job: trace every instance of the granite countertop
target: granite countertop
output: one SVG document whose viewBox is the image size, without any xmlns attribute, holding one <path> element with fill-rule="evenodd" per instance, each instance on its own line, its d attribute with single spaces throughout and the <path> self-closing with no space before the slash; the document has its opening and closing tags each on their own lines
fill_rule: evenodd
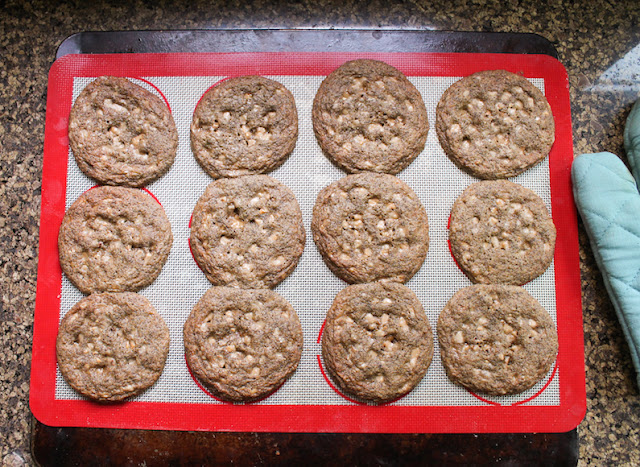
<svg viewBox="0 0 640 467">
<path fill-rule="evenodd" d="M 162 3 L 135 1 L 113 7 L 104 2 L 21 2 L 8 0 L 0 12 L 0 238 L 0 330 L 0 462 L 4 465 L 32 465 L 30 446 L 32 418 L 28 403 L 33 313 L 35 301 L 41 177 L 48 70 L 54 60 L 56 48 L 67 36 L 80 31 L 105 30 L 281 27 L 416 28 L 432 30 L 515 32 L 536 33 L 552 41 L 569 76 L 575 154 L 608 150 L 623 157 L 622 136 L 624 122 L 640 91 L 640 3 L 634 1 L 610 2 L 603 0 L 588 2 L 557 1 L 546 7 L 544 2 L 520 2 L 516 7 L 501 1 L 446 2 L 442 1 L 303 2 L 292 6 L 281 2 L 230 2 L 208 2 Z M 640 464 L 640 398 L 630 354 L 600 276 L 581 223 L 579 233 L 584 316 L 587 414 L 578 428 L 580 464 Z"/>
</svg>

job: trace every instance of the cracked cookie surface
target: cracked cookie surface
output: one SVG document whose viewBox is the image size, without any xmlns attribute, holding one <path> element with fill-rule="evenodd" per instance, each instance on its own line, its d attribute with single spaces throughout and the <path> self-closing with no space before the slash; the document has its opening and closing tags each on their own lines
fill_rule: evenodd
<svg viewBox="0 0 640 467">
<path fill-rule="evenodd" d="M 184 343 L 187 362 L 194 375 L 216 396 L 228 401 L 251 401 L 266 396 L 276 389 L 295 372 L 301 357 L 303 342 L 302 328 L 295 310 L 282 296 L 268 289 L 250 290 L 225 287 L 211 287 L 195 305 L 184 326 Z"/>
<path fill-rule="evenodd" d="M 361 59 L 345 63 L 333 72 L 322 82 L 314 99 L 312 111 L 313 128 L 321 148 L 333 162 L 344 170 L 350 173 L 368 171 L 396 174 L 410 164 L 424 148 L 429 127 L 425 105 L 419 92 L 399 70 L 383 62 L 373 60 Z"/>
<path fill-rule="evenodd" d="M 80 169 L 88 176 L 103 184 L 139 187 L 154 181 L 168 171 L 175 159 L 178 141 L 177 130 L 169 109 L 161 98 L 125 78 L 108 76 L 102 76 L 89 83 L 78 96 L 71 110 L 69 121 L 69 141 L 74 156 Z"/>
<path fill-rule="evenodd" d="M 476 73 L 457 81 L 444 92 L 436 108 L 436 131 L 443 150 L 458 167 L 481 179 L 499 179 L 516 176 L 543 160 L 549 153 L 555 138 L 555 125 L 551 109 L 547 100 L 540 90 L 523 77 L 503 70 L 491 70 Z"/>
<path fill-rule="evenodd" d="M 419 199 L 409 186 L 393 175 L 370 173 L 361 173 L 344 177 L 321 190 L 314 205 L 311 227 L 314 240 L 325 262 L 334 274 L 350 283 L 358 283 L 385 280 L 405 283 L 417 272 L 425 260 L 429 242 L 427 214 Z"/>
<path fill-rule="evenodd" d="M 190 244 L 194 258 L 210 282 L 215 285 L 248 288 L 272 288 L 286 278 L 295 268 L 304 249 L 305 235 L 300 207 L 292 191 L 282 183 L 266 175 L 250 175 L 237 178 L 224 178 L 212 182 L 198 201 L 194 209 L 191 225 Z"/>
<path fill-rule="evenodd" d="M 447 303 L 440 315 L 437 328 L 442 362 L 450 380 L 473 391 L 494 395 L 516 394 L 531 388 L 549 372 L 556 358 L 558 347 L 556 327 L 549 313 L 522 287 L 506 285 L 482 285 L 478 284 L 459 290 Z"/>
<path fill-rule="evenodd" d="M 545 272 L 553 260 L 556 237 L 556 230 L 546 206 L 540 197 L 531 190 L 507 180 L 477 182 L 469 186 L 454 203 L 451 212 L 449 231 L 451 251 L 462 270 L 475 283 L 498 283 L 516 285 L 521 285 L 532 280 Z"/>
<path fill-rule="evenodd" d="M 134 292 L 93 294 L 82 299 L 67 312 L 61 321 L 56 343 L 56 352 L 59 369 L 65 379 L 74 390 L 96 401 L 119 401 L 138 394 L 154 384 L 163 371 L 169 349 L 169 329 L 162 318 L 147 299 Z"/>
<path fill-rule="evenodd" d="M 195 109 L 191 125 L 191 146 L 195 158 L 207 173 L 214 178 L 231 177 L 269 172 L 282 164 L 294 149 L 298 133 L 298 119 L 294 98 L 291 92 L 281 84 L 273 80 L 259 76 L 243 76 L 227 79 L 215 85 L 205 93 Z"/>
<path fill-rule="evenodd" d="M 168 257 L 173 240 L 170 222 L 161 205 L 143 190 L 134 188 L 99 186 L 85 192 L 70 206 L 63 219 L 58 236 L 59 259 L 62 269 L 73 284 L 84 293 L 136 291 L 150 284 L 156 279 Z"/>
<path fill-rule="evenodd" d="M 433 338 L 431 328 L 421 304 L 413 292 L 401 283 L 372 283 L 351 285 L 339 292 L 328 312 L 322 338 L 322 351 L 324 362 L 332 378 L 343 391 L 362 400 L 379 403 L 392 400 L 409 392 L 422 380 L 430 365 L 433 354 Z"/>
</svg>

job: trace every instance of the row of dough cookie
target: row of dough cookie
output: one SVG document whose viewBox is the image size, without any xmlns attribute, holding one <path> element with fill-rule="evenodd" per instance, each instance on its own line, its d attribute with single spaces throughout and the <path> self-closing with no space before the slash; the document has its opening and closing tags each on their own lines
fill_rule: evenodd
<svg viewBox="0 0 640 467">
<path fill-rule="evenodd" d="M 300 322 L 294 310 L 286 300 L 271 290 L 248 290 L 224 287 L 212 287 L 195 305 L 184 326 L 184 340 L 186 360 L 192 373 L 216 396 L 228 401 L 251 401 L 265 396 L 277 389 L 297 368 L 302 352 L 303 340 Z M 93 293 L 82 299 L 70 309 L 61 321 L 56 342 L 56 357 L 61 374 L 74 390 L 90 399 L 101 402 L 116 402 L 138 395 L 153 385 L 163 372 L 169 349 L 169 331 L 165 322 L 146 298 L 133 292 L 107 293 Z"/>
<path fill-rule="evenodd" d="M 140 187 L 157 179 L 169 170 L 175 159 L 178 141 L 178 133 L 169 108 L 159 97 L 125 78 L 102 75 L 87 85 L 78 96 L 71 110 L 69 122 L 69 139 L 72 152 L 80 169 L 88 176 L 102 184 Z M 268 172 L 281 164 L 294 149 L 298 132 L 297 113 L 293 96 L 283 85 L 272 80 L 257 76 L 244 76 L 225 80 L 209 89 L 197 104 L 191 125 L 191 146 L 196 159 L 207 173 L 215 178 Z"/>
<path fill-rule="evenodd" d="M 442 363 L 449 379 L 471 391 L 497 396 L 520 393 L 532 387 L 550 371 L 558 351 L 557 331 L 551 316 L 521 285 L 541 275 L 549 266 L 553 258 L 557 230 L 542 199 L 532 191 L 508 180 L 473 182 L 455 201 L 451 211 L 449 230 L 450 247 L 457 264 L 475 285 L 463 288 L 454 294 L 440 314 L 438 321 L 438 337 Z"/>
<path fill-rule="evenodd" d="M 393 282 L 373 282 L 351 285 L 339 292 L 328 311 L 322 334 L 323 361 L 327 372 L 345 394 L 362 401 L 377 403 L 391 402 L 412 390 L 425 377 L 433 356 L 433 335 L 421 303 L 409 287 Z M 291 305 L 273 291 L 212 287 L 194 308 L 185 325 L 184 336 L 187 361 L 194 375 L 216 396 L 228 401 L 250 401 L 266 396 L 278 388 L 297 369 L 302 347 L 302 334 L 299 321 Z M 557 332 L 551 316 L 522 287 L 503 285 L 475 285 L 460 290 L 447 303 L 437 321 L 442 363 L 450 380 L 472 391 L 497 396 L 520 393 L 532 387 L 550 371 L 558 350 Z M 223 339 L 211 338 L 223 334 Z"/>
<path fill-rule="evenodd" d="M 425 105 L 419 92 L 399 70 L 383 62 L 372 60 L 356 60 L 344 63 L 323 81 L 314 99 L 312 113 L 314 132 L 323 151 L 335 164 L 350 173 L 369 171 L 396 174 L 410 164 L 424 148 L 429 127 Z M 516 176 L 541 161 L 548 155 L 555 138 L 555 127 L 551 108 L 545 96 L 524 77 L 502 70 L 490 70 L 476 73 L 457 81 L 442 94 L 436 109 L 436 124 L 437 136 L 444 151 L 457 166 L 475 176 L 484 179 L 498 179 Z"/>
<path fill-rule="evenodd" d="M 427 373 L 433 354 L 433 336 L 424 309 L 414 293 L 404 285 L 420 268 L 426 257 L 429 242 L 427 214 L 419 199 L 410 187 L 393 175 L 366 172 L 346 176 L 321 190 L 314 206 L 311 227 L 315 243 L 329 269 L 339 277 L 352 284 L 339 292 L 327 314 L 322 337 L 323 360 L 328 373 L 340 390 L 350 396 L 367 402 L 382 403 L 398 398 L 413 389 Z"/>
<path fill-rule="evenodd" d="M 249 290 L 213 286 L 195 305 L 184 326 L 185 354 L 190 370 L 214 395 L 228 401 L 252 401 L 270 394 L 292 375 L 299 363 L 303 344 L 300 320 L 287 300 L 271 290 Z M 433 341 L 430 326 L 418 298 L 406 286 L 392 282 L 376 282 L 348 286 L 338 294 L 328 312 L 322 340 L 324 362 L 330 375 L 347 394 L 375 403 L 387 402 L 405 394 L 415 387 L 427 372 L 433 355 Z M 557 353 L 557 334 L 551 317 L 523 288 L 503 285 L 474 285 L 461 290 L 447 303 L 438 320 L 438 332 L 442 361 L 448 376 L 452 381 L 474 391 L 494 395 L 514 394 L 529 389 L 549 371 Z M 169 349 L 169 332 L 165 323 L 146 298 L 132 292 L 91 294 L 73 306 L 61 322 L 56 343 L 57 360 L 62 375 L 75 390 L 93 400 L 111 402 L 135 396 L 154 384 L 163 371 Z"/>
<path fill-rule="evenodd" d="M 335 164 L 348 172 L 369 171 L 396 174 L 410 164 L 424 148 L 429 127 L 425 105 L 419 92 L 399 70 L 383 62 L 372 60 L 356 60 L 345 63 L 325 78 L 314 98 L 312 116 L 314 132 L 323 151 Z M 549 103 L 541 92 L 523 77 L 503 70 L 492 70 L 477 73 L 459 80 L 445 91 L 436 108 L 436 129 L 442 148 L 456 165 L 480 178 L 504 178 L 517 175 L 546 157 L 554 141 L 554 120 Z M 103 184 L 138 187 L 147 184 L 163 175 L 174 162 L 178 141 L 177 130 L 169 109 L 159 97 L 124 78 L 103 76 L 88 84 L 75 101 L 70 115 L 69 141 L 78 165 L 83 172 Z M 298 118 L 293 94 L 280 83 L 260 76 L 242 76 L 224 80 L 211 87 L 197 103 L 191 125 L 191 148 L 196 159 L 208 174 L 216 178 L 269 172 L 283 163 L 295 147 L 298 134 Z"/>
<path fill-rule="evenodd" d="M 274 391 L 295 372 L 301 357 L 303 342 L 302 329 L 295 310 L 283 297 L 271 290 L 294 270 L 303 251 L 306 237 L 299 205 L 292 191 L 282 183 L 266 175 L 256 175 L 272 170 L 283 163 L 295 147 L 298 129 L 294 96 L 280 83 L 259 76 L 245 76 L 225 80 L 209 89 L 197 105 L 191 126 L 191 147 L 196 159 L 205 171 L 214 178 L 196 204 L 190 226 L 190 245 L 195 261 L 213 286 L 195 305 L 184 326 L 185 358 L 192 373 L 214 396 L 226 401 L 247 402 L 262 398 Z"/>
<path fill-rule="evenodd" d="M 322 335 L 322 355 L 326 371 L 342 392 L 361 401 L 380 403 L 390 402 L 408 393 L 423 379 L 430 365 L 433 354 L 433 339 L 430 325 L 419 300 L 408 287 L 394 282 L 374 282 L 351 285 L 339 292 L 328 312 Z M 521 393 L 537 384 L 551 369 L 558 351 L 558 340 L 555 325 L 549 313 L 522 287 L 507 285 L 488 285 L 478 284 L 461 289 L 448 301 L 438 318 L 438 338 L 442 363 L 449 379 L 471 391 L 498 396 Z"/>
</svg>

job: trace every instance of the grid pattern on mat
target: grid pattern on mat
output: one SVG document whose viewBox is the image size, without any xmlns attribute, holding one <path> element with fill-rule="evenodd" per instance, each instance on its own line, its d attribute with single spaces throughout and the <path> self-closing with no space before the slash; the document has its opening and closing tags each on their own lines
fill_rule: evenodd
<svg viewBox="0 0 640 467">
<path fill-rule="evenodd" d="M 181 329 L 192 307 L 210 285 L 193 260 L 188 247 L 189 221 L 193 207 L 212 179 L 198 166 L 190 150 L 189 127 L 195 106 L 204 92 L 225 76 L 161 77 L 144 77 L 152 86 L 141 80 L 132 81 L 157 94 L 159 89 L 170 105 L 179 132 L 179 144 L 175 163 L 166 175 L 147 187 L 165 208 L 172 225 L 174 243 L 168 260 L 157 280 L 140 293 L 150 300 L 168 324 L 171 336 L 170 352 L 164 372 L 154 386 L 132 400 L 205 404 L 221 404 L 200 389 L 192 379 L 185 364 Z M 323 76 L 267 76 L 284 84 L 295 96 L 299 121 L 299 135 L 296 147 L 289 159 L 271 175 L 291 188 L 301 206 L 307 237 L 306 247 L 297 269 L 275 289 L 291 303 L 300 317 L 304 334 L 304 349 L 298 371 L 277 392 L 256 404 L 321 405 L 351 404 L 328 385 L 319 368 L 317 356 L 321 353 L 318 338 L 325 314 L 337 292 L 346 285 L 326 268 L 312 240 L 310 226 L 312 209 L 318 192 L 325 186 L 345 175 L 325 158 L 316 142 L 311 123 L 312 100 Z M 436 105 L 444 90 L 460 77 L 409 77 L 422 95 L 428 111 L 430 129 L 425 149 L 412 164 L 399 175 L 419 196 L 429 215 L 430 243 L 428 256 L 422 268 L 407 284 L 417 295 L 424 307 L 434 332 L 435 348 L 433 361 L 424 379 L 410 394 L 392 404 L 401 406 L 479 406 L 488 404 L 448 381 L 441 363 L 435 328 L 439 312 L 456 290 L 471 284 L 451 258 L 447 244 L 447 221 L 453 200 L 475 179 L 456 168 L 440 148 L 434 127 Z M 552 265 L 542 276 L 524 286 L 556 320 L 555 270 Z M 548 158 L 545 161 L 512 180 L 536 192 L 551 210 Z M 79 171 L 69 150 L 66 196 L 66 207 L 95 183 Z M 561 375 L 557 372 L 543 393 L 524 404 L 552 406 L 560 404 L 559 387 Z M 83 295 L 63 276 L 60 314 L 61 318 Z M 541 390 L 551 377 L 551 373 L 530 390 L 517 395 L 487 398 L 502 405 L 509 405 L 529 399 Z M 57 371 L 55 397 L 59 400 L 82 399 L 67 384 Z M 93 78 L 74 78 L 73 100 Z M 531 82 L 544 91 L 544 79 L 535 78 Z"/>
</svg>

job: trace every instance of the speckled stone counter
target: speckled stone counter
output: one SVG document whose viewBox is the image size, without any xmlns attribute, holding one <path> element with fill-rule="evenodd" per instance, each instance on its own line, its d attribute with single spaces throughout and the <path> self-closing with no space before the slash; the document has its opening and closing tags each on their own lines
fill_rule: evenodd
<svg viewBox="0 0 640 467">
<path fill-rule="evenodd" d="M 35 300 L 42 158 L 48 69 L 54 59 L 57 46 L 70 34 L 90 30 L 168 29 L 236 27 L 315 27 L 414 28 L 448 30 L 538 33 L 552 42 L 569 74 L 575 154 L 608 150 L 623 157 L 622 128 L 631 106 L 640 93 L 640 3 L 633 1 L 552 2 L 550 6 L 536 0 L 508 7 L 507 2 L 447 2 L 383 1 L 361 2 L 304 2 L 289 6 L 282 2 L 194 2 L 183 3 L 134 1 L 113 8 L 105 2 L 27 2 L 7 0 L 0 11 L 0 249 L 0 346 L 0 464 L 5 465 L 32 465 L 30 448 L 32 418 L 28 405 L 29 376 L 33 313 Z M 583 296 L 587 394 L 587 415 L 578 429 L 580 464 L 640 464 L 640 398 L 628 349 L 599 274 L 583 228 L 580 223 L 580 252 Z"/>
</svg>

